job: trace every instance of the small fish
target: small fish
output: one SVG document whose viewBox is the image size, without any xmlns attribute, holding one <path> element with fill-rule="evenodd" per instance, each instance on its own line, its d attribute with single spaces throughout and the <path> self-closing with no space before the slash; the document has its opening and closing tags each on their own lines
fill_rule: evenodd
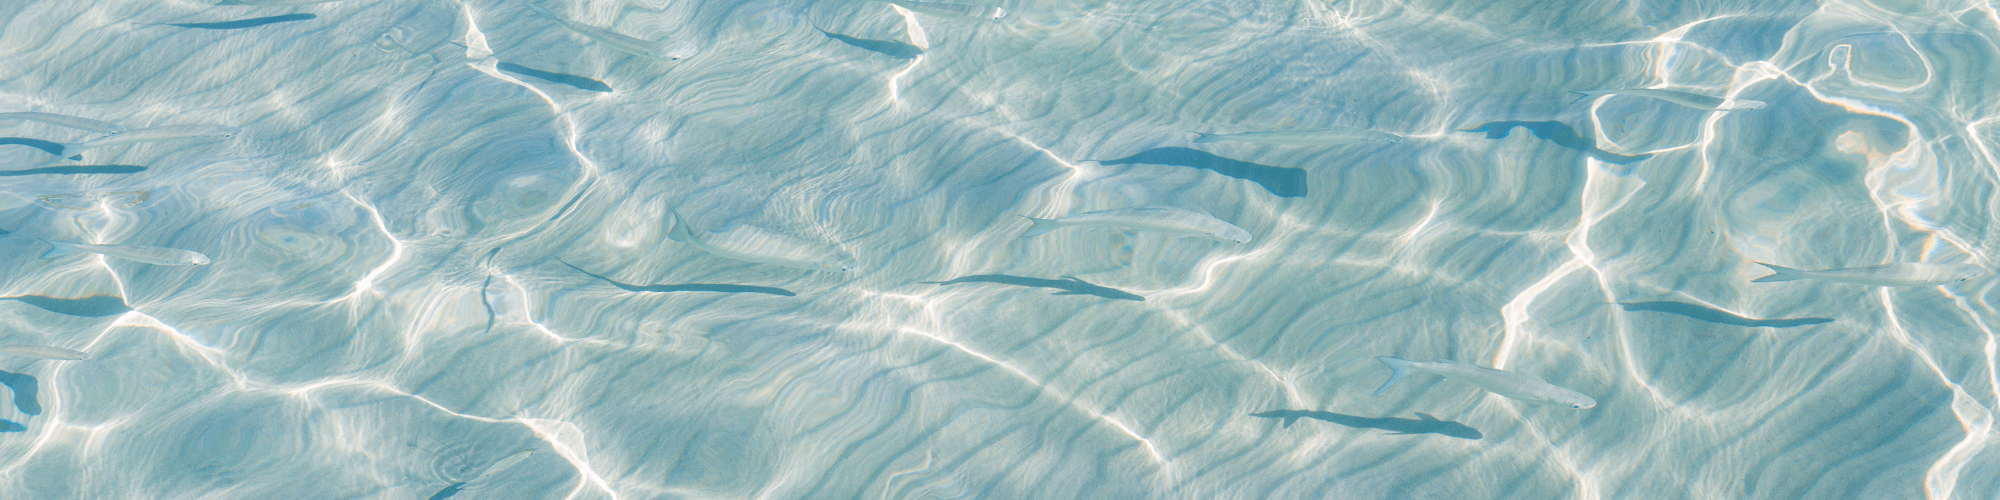
<svg viewBox="0 0 2000 500">
<path fill-rule="evenodd" d="M 164 25 L 186 28 L 218 30 L 239 29 L 255 27 L 284 22 L 309 20 L 317 18 L 316 14 L 303 13 L 219 22 L 207 23 L 173 23 Z"/>
<path fill-rule="evenodd" d="M 64 174 L 68 175 L 85 174 L 125 174 L 143 172 L 148 167 L 132 165 L 72 165 L 68 166 L 45 167 L 15 170 L 0 171 L 0 177 L 52 174 Z"/>
<path fill-rule="evenodd" d="M 1442 360 L 1435 362 L 1419 362 L 1378 355 L 1377 359 L 1392 369 L 1392 375 L 1374 394 L 1380 394 L 1386 391 L 1389 387 L 1412 371 L 1434 374 L 1473 385 L 1490 392 L 1514 399 L 1540 404 L 1570 407 L 1574 409 L 1589 409 L 1597 405 L 1594 400 L 1580 393 L 1551 384 L 1534 376 L 1520 373 L 1497 370 Z"/>
<path fill-rule="evenodd" d="M 536 15 L 552 20 L 572 31 L 605 44 L 614 49 L 636 55 L 664 61 L 678 60 L 694 56 L 700 51 L 691 41 L 663 39 L 656 41 L 648 41 L 615 33 L 605 29 L 569 20 L 544 7 L 528 2 L 523 2 Z"/>
<path fill-rule="evenodd" d="M 1024 216 L 1033 222 L 1029 229 L 1023 233 L 1022 238 L 1037 236 L 1060 228 L 1074 226 L 1094 226 L 1111 227 L 1185 235 L 1203 236 L 1228 242 L 1247 243 L 1253 239 L 1248 232 L 1238 227 L 1209 215 L 1180 208 L 1163 206 L 1147 206 L 1090 212 L 1054 219 L 1041 219 Z"/>
<path fill-rule="evenodd" d="M 558 259 L 563 264 L 579 272 L 606 282 L 626 291 L 650 293 L 683 292 L 757 293 L 784 296 L 796 296 L 794 292 L 780 288 L 745 285 L 696 283 L 640 285 L 628 284 L 586 271 L 578 267 Z"/>
<path fill-rule="evenodd" d="M 1696 109 L 1720 111 L 1756 109 L 1766 107 L 1766 103 L 1760 101 L 1743 99 L 1730 99 L 1662 89 L 1617 89 L 1615 90 L 1584 90 L 1571 92 L 1582 95 L 1573 102 L 1608 95 L 1626 95 L 1652 98 Z"/>
<path fill-rule="evenodd" d="M 59 360 L 88 360 L 90 355 L 84 352 L 48 346 L 13 345 L 11 346 L 0 346 L 0 355 Z"/>
<path fill-rule="evenodd" d="M 935 284 L 942 286 L 963 283 L 976 283 L 981 282 L 1040 288 L 1050 288 L 1062 290 L 1052 295 L 1092 295 L 1105 298 L 1122 300 L 1143 301 L 1144 297 L 1124 291 L 1089 283 L 1072 276 L 1064 276 L 1059 280 L 1042 279 L 1001 274 L 966 275 L 944 282 L 927 281 L 918 283 Z"/>
<path fill-rule="evenodd" d="M 1819 270 L 1799 270 L 1760 262 L 1756 263 L 1772 270 L 1773 274 L 1752 280 L 1752 282 L 1775 282 L 1811 279 L 1828 282 L 1891 287 L 1938 285 L 1965 281 L 1984 275 L 1986 271 L 1982 266 L 1970 264 L 1897 263 L 1862 267 Z"/>
<path fill-rule="evenodd" d="M 865 39 L 834 33 L 814 27 L 828 37 L 846 44 L 900 59 L 911 59 L 923 54 L 923 48 L 897 41 Z"/>
<path fill-rule="evenodd" d="M 33 112 L 14 112 L 10 113 L 0 113 L 0 123 L 25 120 L 38 122 L 71 128 L 109 134 L 121 133 L 127 131 L 126 127 L 116 124 L 92 119 L 56 114 Z"/>
<path fill-rule="evenodd" d="M 1833 322 L 1833 318 L 1799 318 L 1757 319 L 1745 317 L 1729 312 L 1698 304 L 1669 301 L 1649 301 L 1629 303 L 1621 302 L 1617 304 L 1627 311 L 1653 311 L 1679 315 L 1713 323 L 1752 327 L 1770 327 L 1779 328 L 1822 324 Z"/>
<path fill-rule="evenodd" d="M 852 259 L 838 249 L 822 244 L 748 225 L 735 224 L 722 231 L 696 236 L 690 225 L 674 212 L 674 225 L 669 231 L 668 238 L 687 243 L 716 256 L 748 262 L 774 265 L 799 269 L 847 272 L 853 268 Z"/>
<path fill-rule="evenodd" d="M 500 62 L 496 65 L 497 69 L 574 87 L 579 89 L 598 92 L 609 93 L 614 90 L 603 82 L 580 76 L 543 71 L 530 68 L 507 62 Z"/>
<path fill-rule="evenodd" d="M 1006 17 L 1006 12 L 1003 8 L 947 3 L 923 2 L 907 0 L 882 0 L 914 11 L 938 15 L 962 17 L 977 19 L 996 20 Z"/>
<path fill-rule="evenodd" d="M 43 260 L 76 253 L 94 253 L 147 264 L 175 266 L 194 265 L 208 265 L 211 261 L 207 256 L 193 251 L 169 248 L 129 245 L 101 245 L 54 241 L 43 239 L 42 242 L 49 244 L 52 248 L 41 256 Z"/>
<path fill-rule="evenodd" d="M 159 142 L 184 140 L 227 139 L 239 134 L 241 130 L 235 127 L 208 125 L 184 125 L 180 126 L 168 126 L 134 130 L 95 139 L 78 144 L 66 144 L 58 156 L 68 157 L 89 149 L 112 146 L 148 142 Z"/>
<path fill-rule="evenodd" d="M 1198 137 L 1191 142 L 1198 143 L 1209 143 L 1228 141 L 1270 145 L 1301 145 L 1305 146 L 1362 142 L 1395 143 L 1404 140 L 1401 136 L 1372 130 L 1348 127 L 1330 127 L 1326 128 L 1262 131 L 1231 134 L 1197 133 Z"/>
<path fill-rule="evenodd" d="M 19 145 L 26 146 L 41 150 L 52 155 L 60 155 L 63 151 L 64 146 L 63 144 L 50 141 L 28 138 L 5 137 L 7 138 L 0 138 L 0 145 Z M 67 158 L 73 160 L 82 160 L 81 155 L 75 155 Z"/>
</svg>

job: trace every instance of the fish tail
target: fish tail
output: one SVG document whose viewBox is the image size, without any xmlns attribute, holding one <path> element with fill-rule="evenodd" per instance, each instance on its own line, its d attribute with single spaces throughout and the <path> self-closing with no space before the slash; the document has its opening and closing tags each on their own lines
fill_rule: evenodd
<svg viewBox="0 0 2000 500">
<path fill-rule="evenodd" d="M 678 215 L 677 211 L 671 211 L 671 215 L 673 219 L 674 223 L 667 236 L 674 241 L 687 242 L 692 242 L 692 235 L 687 223 Z"/>
<path fill-rule="evenodd" d="M 1021 238 L 1027 238 L 1037 236 L 1061 228 L 1062 224 L 1058 221 L 1053 219 L 1042 219 L 1030 217 L 1023 215 L 1021 216 L 1031 221 L 1031 226 L 1022 234 Z"/>
<path fill-rule="evenodd" d="M 1376 359 L 1392 369 L 1392 373 L 1388 380 L 1373 393 L 1378 395 L 1384 392 L 1392 385 L 1407 375 L 1411 368 L 1412 362 L 1407 360 L 1386 356 L 1377 356 Z"/>
<path fill-rule="evenodd" d="M 1807 277 L 1801 270 L 1779 266 L 1767 263 L 1757 262 L 1757 264 L 1764 266 L 1770 269 L 1774 274 L 1762 277 L 1752 280 L 1752 282 L 1772 282 L 1791 281 L 1803 279 Z"/>
<path fill-rule="evenodd" d="M 72 254 L 76 252 L 76 248 L 65 243 L 41 239 L 40 241 L 51 246 L 51 248 L 40 256 L 41 259 L 50 259 Z"/>
<path fill-rule="evenodd" d="M 1221 141 L 1217 134 L 1203 133 L 1199 133 L 1195 133 L 1198 137 L 1191 141 L 1194 143 L 1212 143 Z"/>
</svg>

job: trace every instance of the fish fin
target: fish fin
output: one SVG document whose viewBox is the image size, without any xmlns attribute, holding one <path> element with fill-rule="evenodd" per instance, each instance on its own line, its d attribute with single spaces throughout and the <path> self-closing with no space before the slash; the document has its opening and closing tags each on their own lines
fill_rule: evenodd
<svg viewBox="0 0 2000 500">
<path fill-rule="evenodd" d="M 667 236 L 674 241 L 689 242 L 693 241 L 691 230 L 685 220 L 675 211 L 670 210 L 674 223 Z"/>
<path fill-rule="evenodd" d="M 68 159 L 77 161 L 81 161 L 83 159 L 82 155 L 78 154 L 79 155 L 74 155 L 67 158 Z"/>
<path fill-rule="evenodd" d="M 77 252 L 74 246 L 59 242 L 42 239 L 40 241 L 51 246 L 51 249 L 42 254 L 39 258 L 44 259 L 50 259 L 72 254 Z"/>
<path fill-rule="evenodd" d="M 1592 98 L 1598 95 L 1595 91 L 1570 91 L 1580 96 L 1572 100 L 1569 104 L 1574 104 L 1581 101 Z"/>
<path fill-rule="evenodd" d="M 1201 133 L 1195 133 L 1198 137 L 1192 140 L 1193 143 L 1212 143 L 1221 141 L 1221 139 L 1217 137 L 1217 134 Z"/>
<path fill-rule="evenodd" d="M 79 156 L 84 149 L 81 144 L 63 143 L 61 149 L 57 154 L 58 157 L 67 158 L 74 156 Z"/>
<path fill-rule="evenodd" d="M 1438 419 L 1431 415 L 1424 413 L 1419 412 L 1415 414 L 1423 420 L 1428 421 L 1438 421 Z"/>
<path fill-rule="evenodd" d="M 1384 392 L 1391 386 L 1409 373 L 1412 362 L 1402 359 L 1386 356 L 1377 356 L 1376 359 L 1392 369 L 1392 373 L 1389 379 L 1379 388 L 1373 393 L 1378 395 Z"/>
<path fill-rule="evenodd" d="M 1031 221 L 1031 227 L 1021 235 L 1022 239 L 1041 235 L 1062 227 L 1061 223 L 1053 219 L 1039 219 L 1023 215 L 1021 216 Z"/>
<path fill-rule="evenodd" d="M 1300 418 L 1295 416 L 1288 416 L 1283 418 L 1283 427 L 1288 428 L 1292 426 Z"/>
<path fill-rule="evenodd" d="M 1791 281 L 1807 278 L 1801 270 L 1760 262 L 1755 263 L 1769 268 L 1774 274 L 1751 280 L 1754 282 L 1770 282 Z"/>
</svg>

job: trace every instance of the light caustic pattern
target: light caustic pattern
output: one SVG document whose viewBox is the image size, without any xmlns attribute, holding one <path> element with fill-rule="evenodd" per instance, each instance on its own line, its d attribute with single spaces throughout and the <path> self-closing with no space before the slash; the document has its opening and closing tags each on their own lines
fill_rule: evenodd
<svg viewBox="0 0 2000 500">
<path fill-rule="evenodd" d="M 2000 13 L 1980 2 L 988 1 L 1008 16 L 977 20 L 873 1 L 538 1 L 567 19 L 641 40 L 686 40 L 701 51 L 677 62 L 630 56 L 507 1 L 365 2 L 246 7 L 184 2 L 37 2 L 0 5 L 0 112 L 52 112 L 127 126 L 228 125 L 244 131 L 228 141 L 135 143 L 88 150 L 85 164 L 146 165 L 144 173 L 0 176 L 0 297 L 121 297 L 129 311 L 0 299 L 0 345 L 50 345 L 91 352 L 84 362 L 0 358 L 11 396 L 0 416 L 27 429 L 0 435 L 0 490 L 40 498 L 511 498 L 1386 498 L 1987 499 L 2000 489 L 1995 278 L 1945 286 L 1881 289 L 1807 282 L 1753 283 L 1763 262 L 1810 269 L 1906 262 L 1994 264 L 2000 179 Z M 852 273 L 816 272 L 726 260 L 665 237 L 676 212 L 705 230 L 743 223 L 835 246 L 860 261 Z M 1591 410 L 1535 406 L 1420 374 L 1373 396 L 1389 371 L 1372 358 L 1449 359 L 1533 374 L 1598 400 Z M 1025 219 L 1162 204 L 1207 212 L 1253 233 L 1249 244 L 1080 226 L 1024 239 Z M 1191 133 L 1356 126 L 1405 136 L 1404 142 L 1310 147 L 1190 142 Z M 40 239 L 185 248 L 212 257 L 208 266 L 152 266 L 92 255 L 43 260 Z M 1629 95 L 1573 100 L 1572 91 L 1642 87 L 1766 102 L 1764 109 L 1705 111 Z M 1254 165 L 1210 170 L 1110 160 L 1182 147 Z M 0 123 L 0 136 L 77 144 L 98 135 L 35 121 Z M 0 169 L 74 164 L 12 141 L 0 147 Z M 317 17 L 232 31 L 161 26 L 295 13 Z M 501 62 L 602 82 L 600 93 L 502 68 Z M 652 284 L 757 287 L 760 293 L 634 292 Z M 907 60 L 821 34 L 920 47 Z M 1729 317 L 1828 319 L 1785 328 L 1733 325 Z M 1464 130 L 1503 120 L 1528 124 L 1499 139 Z M 1672 302 L 1707 312 L 1682 316 L 1618 305 Z M 1064 293 L 1065 276 L 1130 295 Z M 1326 412 L 1293 422 L 1249 415 L 1279 410 Z M 1302 168 L 1302 186 L 1256 176 Z M 1423 432 L 1433 418 L 1478 432 Z M 930 284 L 969 275 L 1006 275 L 997 281 Z"/>
</svg>

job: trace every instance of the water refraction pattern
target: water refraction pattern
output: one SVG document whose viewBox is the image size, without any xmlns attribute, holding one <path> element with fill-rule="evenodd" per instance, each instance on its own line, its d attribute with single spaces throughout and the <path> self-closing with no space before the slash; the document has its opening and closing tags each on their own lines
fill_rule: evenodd
<svg viewBox="0 0 2000 500">
<path fill-rule="evenodd" d="M 82 351 L 88 359 L 0 358 L 12 404 L 1 405 L 0 488 L 6 498 L 912 498 L 1733 498 L 1991 498 L 2000 488 L 1994 278 L 1918 273 L 1991 263 L 2000 180 L 2000 12 L 1979 1 L 1185 1 L 949 0 L 954 3 L 780 0 L 368 0 L 183 2 L 23 0 L 0 8 L 0 199 L 0 345 Z M 1032 221 L 1148 205 L 1179 208 L 1249 232 L 1245 242 L 1114 225 L 1074 226 L 1023 239 Z M 1772 272 L 1757 263 L 1810 271 L 1860 267 L 1869 278 L 1752 282 Z M 1378 355 L 1485 375 L 1449 379 L 1417 370 L 1375 395 L 1391 372 Z M 1575 391 L 1595 405 L 1538 405 L 1508 387 Z M 1403 138 L 1314 142 L 1308 130 L 1352 130 Z M 116 246 L 52 254 L 46 241 Z"/>
</svg>

